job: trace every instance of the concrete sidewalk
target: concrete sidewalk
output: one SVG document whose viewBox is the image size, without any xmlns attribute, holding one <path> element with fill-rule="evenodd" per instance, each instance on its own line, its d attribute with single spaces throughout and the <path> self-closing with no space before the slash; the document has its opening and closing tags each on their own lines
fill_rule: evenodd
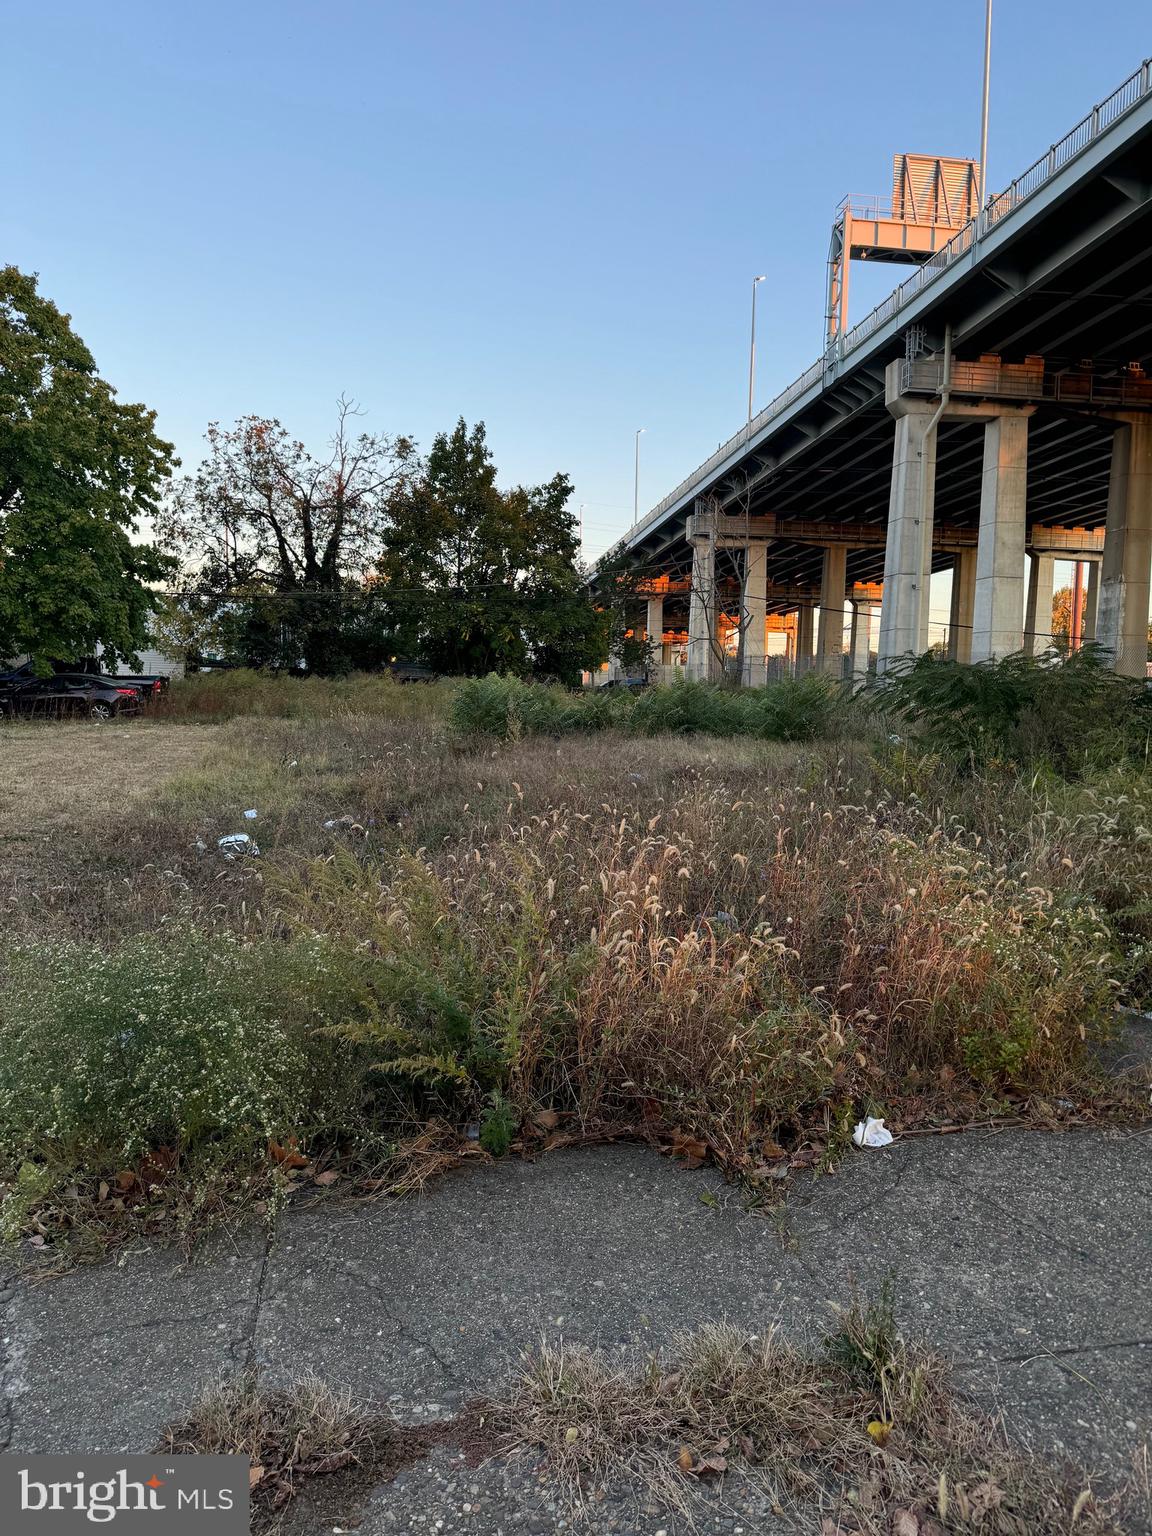
<svg viewBox="0 0 1152 1536">
<path fill-rule="evenodd" d="M 1152 1131 L 1013 1132 L 913 1139 L 881 1151 L 852 1153 L 834 1177 L 798 1181 L 778 1219 L 752 1215 L 713 1171 L 686 1172 L 645 1149 L 628 1145 L 598 1147 L 460 1171 L 415 1201 L 289 1210 L 273 1235 L 253 1231 L 186 1266 L 171 1253 L 147 1252 L 37 1286 L 14 1282 L 4 1293 L 1 1437 L 12 1451 L 146 1450 L 208 1379 L 253 1360 L 284 1376 L 310 1369 L 411 1419 L 444 1415 L 473 1395 L 502 1384 L 522 1350 L 545 1336 L 597 1344 L 624 1359 L 666 1347 L 674 1334 L 710 1319 L 727 1319 L 756 1332 L 775 1320 L 802 1338 L 821 1333 L 834 1303 L 894 1278 L 900 1323 L 954 1360 L 959 1384 L 987 1404 L 1002 1405 L 1012 1429 L 1038 1449 L 1068 1453 L 1119 1479 L 1152 1421 Z M 435 1529 L 483 1532 L 560 1529 L 557 1515 L 529 1497 L 530 1474 L 471 1473 L 442 1455 L 374 1496 L 365 1530 Z M 584 1531 L 674 1529 L 655 1515 L 605 1513 Z M 714 1530 L 739 1530 L 740 1517 L 717 1514 Z"/>
</svg>

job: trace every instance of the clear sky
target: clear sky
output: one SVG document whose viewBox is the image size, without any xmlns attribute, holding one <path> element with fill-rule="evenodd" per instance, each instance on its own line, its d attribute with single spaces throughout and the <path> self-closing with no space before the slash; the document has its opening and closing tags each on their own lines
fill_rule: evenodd
<svg viewBox="0 0 1152 1536">
<path fill-rule="evenodd" d="M 826 250 L 834 209 L 844 193 L 885 192 L 894 151 L 977 155 L 984 0 L 912 5 L 886 0 L 404 0 L 43 0 L 10 2 L 2 29 L 7 150 L 0 165 L 1 257 L 40 275 L 124 398 L 148 402 L 187 464 L 195 463 L 206 422 L 252 412 L 278 416 L 307 443 L 323 446 L 342 390 L 363 404 L 371 428 L 412 433 L 424 444 L 459 416 L 485 420 L 504 484 L 571 473 L 593 556 L 631 523 L 634 430 L 642 425 L 641 511 L 658 500 L 740 425 L 746 406 L 750 278 L 760 272 L 758 401 L 764 403 L 816 358 L 822 343 Z M 989 185 L 1006 184 L 1152 52 L 1149 0 L 995 0 Z M 854 268 L 852 318 L 859 318 L 904 272 Z"/>
</svg>

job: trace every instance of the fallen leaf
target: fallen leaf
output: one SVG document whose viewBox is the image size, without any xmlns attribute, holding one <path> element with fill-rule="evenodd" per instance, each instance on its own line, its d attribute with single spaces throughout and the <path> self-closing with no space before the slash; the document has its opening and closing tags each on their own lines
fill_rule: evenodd
<svg viewBox="0 0 1152 1536">
<path fill-rule="evenodd" d="M 695 1469 L 697 1475 L 716 1474 L 723 1474 L 727 1469 L 727 1460 L 723 1455 L 713 1454 L 701 1458 Z"/>
<path fill-rule="evenodd" d="M 116 1184 L 122 1191 L 126 1191 L 132 1187 L 136 1181 L 136 1174 L 130 1170 L 121 1170 L 115 1176 Z"/>
<path fill-rule="evenodd" d="M 878 1420 L 871 1420 L 866 1427 L 869 1435 L 878 1446 L 883 1447 L 888 1442 L 893 1426 L 892 1421 Z"/>
<path fill-rule="evenodd" d="M 920 1530 L 920 1521 L 914 1512 L 909 1509 L 895 1512 L 892 1525 L 892 1536 L 919 1536 Z"/>
<path fill-rule="evenodd" d="M 290 1138 L 284 1145 L 272 1139 L 269 1143 L 269 1154 L 276 1162 L 289 1169 L 302 1167 L 306 1165 L 308 1160 L 299 1153 L 295 1138 Z"/>
<path fill-rule="evenodd" d="M 718 1207 L 719 1203 L 714 1194 L 710 1191 L 705 1190 L 699 1193 L 698 1198 L 699 1203 L 709 1207 Z"/>
<path fill-rule="evenodd" d="M 249 1483 L 250 1489 L 254 1487 L 260 1482 L 264 1475 L 265 1470 L 263 1466 L 259 1465 L 250 1466 L 249 1479 Z"/>
<path fill-rule="evenodd" d="M 687 1473 L 692 1471 L 695 1465 L 695 1457 L 690 1448 L 686 1446 L 682 1446 L 679 1451 L 677 1461 L 679 1467 L 681 1471 Z"/>
<path fill-rule="evenodd" d="M 552 1131 L 559 1125 L 559 1114 L 553 1110 L 543 1110 L 532 1116 L 532 1122 L 539 1129 L 543 1131 Z"/>
<path fill-rule="evenodd" d="M 313 1182 L 318 1186 L 329 1187 L 335 1183 L 340 1177 L 339 1173 L 335 1170 L 328 1170 L 316 1175 Z"/>
<path fill-rule="evenodd" d="M 768 1137 L 761 1142 L 760 1153 L 763 1160 L 771 1162 L 788 1156 L 787 1151 L 772 1138 Z"/>
<path fill-rule="evenodd" d="M 101 1180 L 99 1185 L 98 1196 L 99 1201 L 103 1202 L 108 1197 L 109 1191 L 109 1186 L 106 1180 Z"/>
<path fill-rule="evenodd" d="M 580 1432 L 578 1428 L 573 1426 L 568 1428 L 565 1433 L 565 1442 L 570 1445 L 575 1443 L 579 1438 Z"/>
</svg>

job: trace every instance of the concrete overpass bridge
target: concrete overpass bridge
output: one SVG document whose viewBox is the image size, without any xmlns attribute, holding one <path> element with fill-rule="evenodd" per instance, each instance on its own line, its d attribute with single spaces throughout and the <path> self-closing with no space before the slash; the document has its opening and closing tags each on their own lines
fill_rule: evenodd
<svg viewBox="0 0 1152 1536">
<path fill-rule="evenodd" d="M 823 356 L 634 526 L 609 555 L 627 554 L 646 582 L 647 611 L 636 619 L 652 639 L 685 646 L 690 675 L 714 677 L 737 650 L 748 682 L 763 681 L 771 631 L 785 631 L 796 665 L 861 671 L 874 647 L 881 671 L 899 656 L 928 649 L 930 573 L 953 571 L 948 647 L 959 659 L 976 661 L 1048 644 L 1055 559 L 1083 560 L 1089 572 L 1084 634 L 1108 648 L 1118 672 L 1144 676 L 1152 557 L 1152 71 L 1148 62 L 971 219 L 862 322 L 834 334 Z"/>
</svg>

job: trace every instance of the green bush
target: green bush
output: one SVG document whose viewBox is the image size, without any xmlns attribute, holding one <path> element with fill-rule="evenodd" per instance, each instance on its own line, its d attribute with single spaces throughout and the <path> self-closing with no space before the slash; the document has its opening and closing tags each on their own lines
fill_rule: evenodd
<svg viewBox="0 0 1152 1536">
<path fill-rule="evenodd" d="M 1099 651 L 1090 645 L 1058 662 L 1017 653 L 997 661 L 966 665 L 929 652 L 889 672 L 874 693 L 881 707 L 915 725 L 928 748 L 975 769 L 997 761 L 1023 766 L 1046 763 L 1059 774 L 1070 776 L 1133 756 L 1147 755 L 1152 734 L 1152 698 L 1142 681 L 1118 676 L 1109 669 Z"/>
<path fill-rule="evenodd" d="M 456 732 L 514 740 L 528 735 L 586 733 L 613 727 L 643 735 L 696 734 L 729 737 L 742 735 L 784 742 L 807 741 L 838 734 L 847 719 L 849 696 L 841 684 L 815 672 L 796 679 L 787 679 L 756 690 L 683 679 L 634 694 L 628 690 L 599 688 L 577 694 L 497 675 L 462 682 L 455 695 L 449 719 Z"/>
<path fill-rule="evenodd" d="M 211 1142 L 256 1144 L 304 1131 L 318 1104 L 338 1120 L 350 1106 L 333 1102 L 339 1078 L 332 1070 L 333 1045 L 313 1033 L 313 1026 L 354 1010 L 360 997 L 356 970 L 319 940 L 245 946 L 232 940 L 166 935 L 163 944 L 152 938 L 131 940 L 110 954 L 80 943 L 28 944 L 7 953 L 0 1016 L 0 1165 L 11 1170 L 32 1159 L 96 1170 L 119 1167 L 158 1146 L 183 1151 Z"/>
</svg>

